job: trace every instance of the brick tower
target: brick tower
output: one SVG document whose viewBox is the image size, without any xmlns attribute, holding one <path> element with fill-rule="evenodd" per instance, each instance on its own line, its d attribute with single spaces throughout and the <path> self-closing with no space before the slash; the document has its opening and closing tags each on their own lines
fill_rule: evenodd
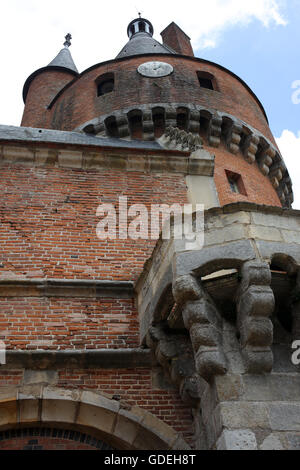
<svg viewBox="0 0 300 470">
<path fill-rule="evenodd" d="M 79 74 L 70 53 L 71 35 L 67 35 L 64 47 L 50 64 L 34 72 L 25 83 L 23 93 L 25 105 L 21 127 L 0 126 L 0 162 L 1 166 L 0 339 L 3 343 L 0 363 L 0 449 L 173 449 L 300 449 L 300 368 L 292 362 L 292 342 L 300 339 L 300 212 L 290 209 L 293 199 L 291 179 L 269 127 L 265 109 L 250 88 L 232 72 L 219 65 L 194 56 L 189 37 L 173 22 L 162 33 L 162 44 L 153 38 L 154 27 L 147 19 L 137 18 L 128 25 L 128 42 L 114 60 L 96 64 Z M 152 205 L 204 204 L 204 246 L 192 249 L 182 240 L 145 236 L 130 237 L 121 226 L 120 197 L 127 208 L 139 203 L 139 211 L 151 209 Z M 100 206 L 116 206 L 116 235 L 105 240 L 99 237 Z"/>
</svg>

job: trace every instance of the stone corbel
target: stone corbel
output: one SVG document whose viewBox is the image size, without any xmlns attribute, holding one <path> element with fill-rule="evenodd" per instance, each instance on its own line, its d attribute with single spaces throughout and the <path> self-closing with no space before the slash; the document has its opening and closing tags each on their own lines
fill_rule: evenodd
<svg viewBox="0 0 300 470">
<path fill-rule="evenodd" d="M 219 115 L 214 115 L 210 120 L 208 130 L 208 139 L 209 145 L 213 146 L 214 147 L 219 147 L 221 141 L 222 123 L 222 117 L 218 116 Z"/>
<path fill-rule="evenodd" d="M 162 324 L 150 328 L 146 339 L 147 345 L 155 354 L 157 360 L 173 383 L 178 387 L 182 400 L 192 407 L 197 407 L 201 398 L 202 392 L 204 388 L 200 378 L 196 373 L 192 347 L 190 340 L 186 336 L 178 334 L 166 333 Z"/>
<path fill-rule="evenodd" d="M 119 137 L 122 138 L 130 136 L 130 131 L 128 119 L 126 115 L 121 114 L 116 116 L 116 122 L 119 134 Z"/>
<path fill-rule="evenodd" d="M 239 149 L 240 151 L 240 147 L 241 135 L 243 130 L 242 126 L 238 124 L 233 122 L 230 126 L 228 130 L 226 141 L 227 146 L 230 152 L 234 154 L 238 153 Z"/>
<path fill-rule="evenodd" d="M 176 280 L 173 286 L 173 294 L 177 303 L 182 306 L 182 313 L 185 326 L 190 333 L 191 340 L 194 352 L 196 369 L 199 375 L 208 383 L 215 375 L 223 375 L 227 371 L 225 358 L 222 347 L 222 320 L 214 304 L 197 280 L 191 275 L 181 277 Z"/>
<path fill-rule="evenodd" d="M 258 150 L 259 139 L 258 135 L 250 134 L 245 140 L 243 147 L 243 151 L 244 155 L 245 158 L 248 163 L 252 164 L 255 162 L 256 158 L 256 154 Z"/>
<path fill-rule="evenodd" d="M 153 121 L 152 112 L 150 111 L 144 111 L 143 114 L 143 119 L 142 123 L 143 127 L 144 139 L 147 140 L 151 141 L 154 140 L 154 125 Z"/>
<path fill-rule="evenodd" d="M 259 162 L 259 166 L 261 170 L 262 173 L 266 176 L 268 176 L 270 172 L 270 168 L 273 163 L 273 159 L 275 158 L 276 153 L 275 149 L 270 146 L 265 150 L 265 151 L 261 157 Z"/>
<path fill-rule="evenodd" d="M 200 130 L 200 112 L 196 110 L 190 110 L 188 126 L 188 131 L 192 133 L 193 134 L 199 134 Z"/>
<path fill-rule="evenodd" d="M 242 279 L 237 298 L 237 322 L 240 335 L 240 342 L 247 372 L 260 374 L 264 373 L 271 372 L 273 365 L 273 355 L 271 350 L 271 346 L 273 341 L 273 326 L 270 317 L 273 312 L 275 305 L 275 301 L 273 292 L 270 286 L 271 282 L 271 272 L 268 264 L 257 260 L 247 262 L 243 265 L 242 272 Z"/>
</svg>

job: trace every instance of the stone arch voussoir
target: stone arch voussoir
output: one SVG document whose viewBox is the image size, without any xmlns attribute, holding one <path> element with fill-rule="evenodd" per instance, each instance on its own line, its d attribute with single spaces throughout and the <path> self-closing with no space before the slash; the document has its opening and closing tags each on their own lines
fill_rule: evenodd
<svg viewBox="0 0 300 470">
<path fill-rule="evenodd" d="M 83 430 L 88 429 L 107 438 L 113 445 L 118 446 L 122 449 L 143 450 L 188 450 L 189 446 L 170 426 L 163 422 L 147 411 L 135 406 L 128 410 L 123 408 L 120 402 L 108 398 L 96 392 L 83 390 L 72 390 L 40 385 L 34 385 L 21 388 L 6 388 L 0 390 L 0 430 L 4 430 L 22 426 L 47 426 L 51 425 L 70 426 Z"/>
</svg>

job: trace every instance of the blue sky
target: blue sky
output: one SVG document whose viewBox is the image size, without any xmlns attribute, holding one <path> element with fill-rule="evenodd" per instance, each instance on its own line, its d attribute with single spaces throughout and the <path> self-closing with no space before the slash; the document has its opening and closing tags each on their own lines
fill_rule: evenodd
<svg viewBox="0 0 300 470">
<path fill-rule="evenodd" d="M 116 0 L 104 3 L 98 0 L 90 0 L 86 6 L 81 0 L 12 0 L 0 3 L 1 26 L 0 31 L 1 50 L 0 104 L 0 124 L 20 125 L 23 110 L 22 89 L 26 78 L 34 71 L 48 64 L 57 54 L 62 47 L 66 33 L 71 32 L 73 37 L 71 51 L 79 72 L 99 62 L 114 58 L 127 41 L 126 31 L 128 23 L 140 12 L 154 24 L 155 39 L 161 40 L 160 33 L 171 21 L 175 21 L 191 38 L 197 56 L 223 65 L 241 77 L 252 89 L 261 101 L 268 116 L 270 125 L 290 172 L 294 185 L 295 200 L 294 207 L 300 209 L 300 105 L 292 103 L 292 84 L 298 80 L 300 102 L 300 0 L 208 0 L 186 0 L 182 3 L 169 0 Z"/>
<path fill-rule="evenodd" d="M 291 98 L 293 91 L 291 87 L 293 82 L 300 78 L 300 1 L 289 0 L 281 11 L 288 24 L 282 25 L 271 24 L 267 29 L 260 21 L 253 21 L 246 25 L 237 25 L 224 31 L 216 47 L 196 50 L 196 55 L 218 63 L 229 69 L 245 80 L 261 101 L 266 111 L 273 134 L 279 137 L 284 129 L 288 129 L 296 134 L 300 129 L 300 105 L 294 105 Z"/>
</svg>

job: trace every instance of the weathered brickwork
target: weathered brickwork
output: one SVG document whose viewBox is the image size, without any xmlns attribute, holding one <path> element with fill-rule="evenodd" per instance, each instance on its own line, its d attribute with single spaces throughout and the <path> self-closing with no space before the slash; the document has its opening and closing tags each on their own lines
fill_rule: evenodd
<svg viewBox="0 0 300 470">
<path fill-rule="evenodd" d="M 114 240 L 98 240 L 95 229 L 102 218 L 95 215 L 99 204 L 113 204 L 118 211 L 119 196 L 128 196 L 128 205 L 144 203 L 150 211 L 150 204 L 177 203 L 187 202 L 185 178 L 181 175 L 165 175 L 136 172 L 126 173 L 114 170 L 100 171 L 86 171 L 71 169 L 35 169 L 7 167 L 1 170 L 1 189 L 3 196 L 0 203 L 2 207 L 0 233 L 1 244 L 0 253 L 0 277 L 7 278 L 18 276 L 36 278 L 58 278 L 136 280 L 155 244 L 155 240 Z"/>
<path fill-rule="evenodd" d="M 281 203 L 276 192 L 268 178 L 267 178 L 260 172 L 257 163 L 249 164 L 241 153 L 234 155 L 227 151 L 223 146 L 218 149 L 214 149 L 215 161 L 215 172 L 214 177 L 221 206 L 235 202 L 244 201 L 253 202 L 259 204 L 264 204 L 281 207 Z M 226 170 L 241 175 L 242 180 L 247 194 L 234 193 L 229 184 L 226 174 Z"/>
<path fill-rule="evenodd" d="M 67 87 L 48 112 L 43 109 L 45 117 L 41 126 L 39 118 L 36 118 L 36 107 L 33 112 L 28 111 L 22 122 L 22 126 L 37 127 L 42 127 L 65 130 L 73 130 L 84 123 L 96 117 L 135 105 L 144 105 L 148 103 L 178 103 L 192 103 L 231 114 L 251 125 L 262 133 L 274 143 L 274 139 L 269 128 L 264 114 L 258 102 L 247 88 L 234 76 L 216 65 L 204 62 L 198 59 L 181 58 L 174 56 L 159 55 L 151 56 L 147 56 L 128 58 L 95 66 L 80 75 L 71 86 Z M 144 77 L 137 73 L 137 67 L 146 61 L 157 60 L 166 61 L 172 65 L 175 71 L 172 75 L 155 80 Z M 97 97 L 96 79 L 107 72 L 115 73 L 115 87 L 114 91 L 103 96 Z M 196 71 L 208 72 L 215 76 L 218 86 L 218 91 L 213 91 L 200 87 Z M 39 102 L 39 86 L 35 92 L 35 83 L 40 77 L 34 79 L 30 88 L 35 96 L 35 108 Z M 30 99 L 28 95 L 25 108 L 30 105 Z M 48 106 L 52 102 L 49 98 Z"/>
<path fill-rule="evenodd" d="M 69 389 L 73 387 L 87 389 L 100 390 L 110 396 L 115 396 L 119 399 L 125 402 L 130 406 L 138 406 L 150 412 L 180 433 L 191 443 L 193 432 L 193 421 L 190 407 L 184 404 L 176 391 L 172 390 L 164 390 L 158 387 L 153 384 L 152 373 L 149 369 L 138 369 L 132 370 L 112 370 L 102 371 L 72 370 L 60 371 L 58 385 Z"/>
<path fill-rule="evenodd" d="M 31 350 L 38 349 L 57 350 L 72 349 L 135 348 L 139 346 L 138 322 L 133 299 L 103 299 L 93 300 L 89 299 L 37 298 L 24 298 L 1 298 L 0 303 L 0 339 L 5 340 L 7 349 L 24 349 Z"/>
<path fill-rule="evenodd" d="M 42 72 L 34 78 L 34 86 L 30 86 L 26 99 L 26 104 L 24 111 L 21 125 L 25 126 L 29 124 L 29 127 L 35 127 L 35 123 L 42 128 L 47 127 L 47 107 L 60 90 L 71 81 L 75 78 L 68 71 L 48 70 Z"/>
</svg>

